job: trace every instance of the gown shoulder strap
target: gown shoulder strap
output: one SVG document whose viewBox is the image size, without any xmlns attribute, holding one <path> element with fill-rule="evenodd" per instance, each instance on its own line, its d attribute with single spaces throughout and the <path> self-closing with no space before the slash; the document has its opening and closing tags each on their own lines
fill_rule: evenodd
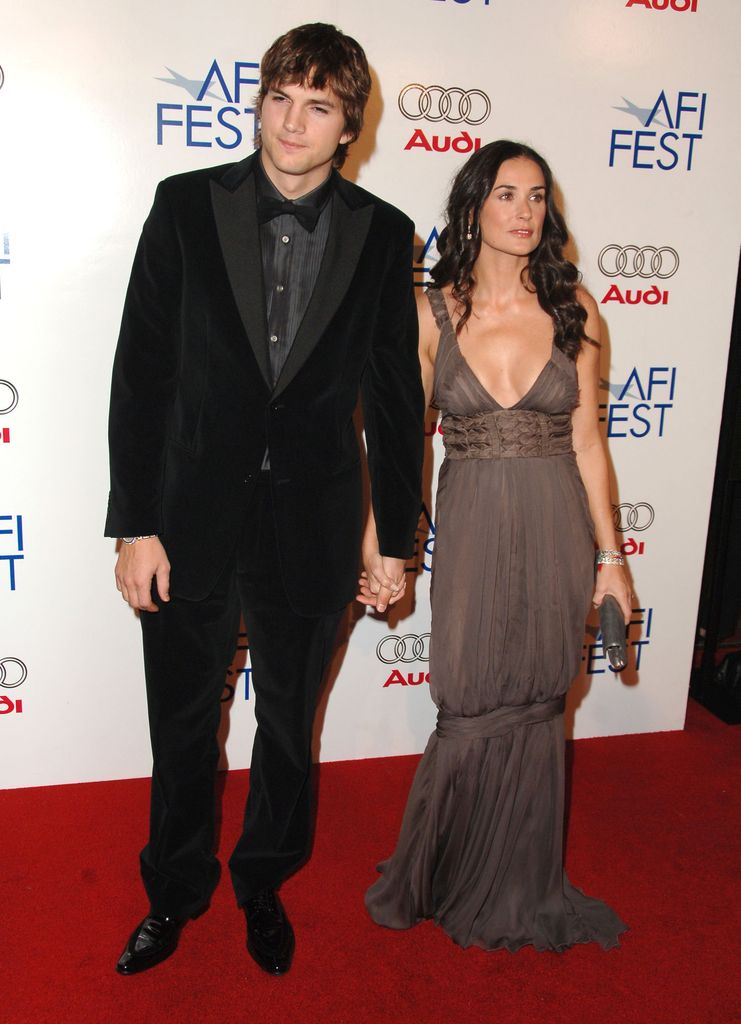
<svg viewBox="0 0 741 1024">
<path fill-rule="evenodd" d="M 426 290 L 426 294 L 437 325 L 441 332 L 445 326 L 450 324 L 450 320 L 444 296 L 440 289 L 431 287 Z"/>
</svg>

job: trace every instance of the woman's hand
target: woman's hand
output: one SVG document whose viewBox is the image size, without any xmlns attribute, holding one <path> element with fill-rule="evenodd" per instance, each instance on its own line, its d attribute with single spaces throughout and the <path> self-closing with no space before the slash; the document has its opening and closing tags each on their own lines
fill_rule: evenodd
<svg viewBox="0 0 741 1024">
<path fill-rule="evenodd" d="M 360 603 L 367 605 L 371 605 L 375 607 L 376 602 L 376 598 L 371 589 L 368 574 L 363 570 L 358 581 L 358 593 L 355 599 Z"/>
<path fill-rule="evenodd" d="M 387 607 L 399 601 L 404 594 L 406 585 L 405 564 L 404 560 L 382 556 L 377 552 L 371 553 L 364 551 L 365 569 L 358 580 L 359 592 L 356 598 L 360 603 L 372 606 L 379 612 L 385 611 Z"/>
<path fill-rule="evenodd" d="M 625 624 L 629 623 L 631 617 L 633 595 L 623 566 L 612 564 L 602 564 L 598 566 L 595 592 L 592 599 L 594 607 L 599 607 L 605 595 L 610 594 L 618 601 L 624 616 Z"/>
</svg>

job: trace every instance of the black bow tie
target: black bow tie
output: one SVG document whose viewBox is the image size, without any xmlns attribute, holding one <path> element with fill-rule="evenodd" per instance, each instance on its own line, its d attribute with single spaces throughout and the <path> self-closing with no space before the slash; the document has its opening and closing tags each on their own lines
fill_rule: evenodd
<svg viewBox="0 0 741 1024">
<path fill-rule="evenodd" d="M 313 205 L 293 203 L 293 201 L 280 199 L 271 195 L 259 195 L 258 200 L 258 219 L 261 224 L 283 214 L 289 214 L 295 216 L 298 221 L 307 231 L 312 232 L 315 228 L 321 211 Z"/>
</svg>

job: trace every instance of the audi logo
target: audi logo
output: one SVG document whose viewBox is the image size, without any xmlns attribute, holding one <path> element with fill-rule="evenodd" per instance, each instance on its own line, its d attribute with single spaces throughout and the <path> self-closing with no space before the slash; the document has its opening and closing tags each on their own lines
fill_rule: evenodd
<svg viewBox="0 0 741 1024">
<path fill-rule="evenodd" d="M 639 247 L 634 245 L 620 246 L 616 244 L 609 244 L 603 248 L 598 257 L 598 265 L 601 272 L 608 277 L 616 277 L 621 276 L 627 278 L 639 277 L 644 278 L 654 277 L 664 279 L 674 276 L 679 266 L 679 257 L 676 250 L 666 246 L 658 248 L 650 246 Z"/>
<path fill-rule="evenodd" d="M 653 523 L 655 516 L 654 508 L 646 502 L 640 502 L 636 504 L 622 503 L 613 507 L 613 519 L 616 530 L 622 533 L 629 531 L 642 532 L 648 529 Z"/>
<path fill-rule="evenodd" d="M 4 73 L 2 67 L 0 67 L 0 90 L 3 86 L 4 82 Z"/>
<path fill-rule="evenodd" d="M 477 89 L 467 91 L 457 87 L 447 89 L 437 85 L 427 87 L 417 83 L 413 83 L 406 86 L 399 95 L 398 101 L 399 109 L 406 118 L 413 120 L 426 120 L 432 122 L 446 121 L 451 124 L 465 123 L 471 125 L 480 125 L 488 118 L 491 111 L 491 102 L 485 93 Z"/>
<path fill-rule="evenodd" d="M 9 404 L 0 404 L 0 415 L 7 414 L 14 410 L 18 403 L 18 393 L 16 388 L 9 381 L 0 379 L 0 403 L 8 402 L 8 397 L 4 394 L 7 390 L 9 393 Z"/>
<path fill-rule="evenodd" d="M 377 658 L 385 664 L 404 663 L 411 663 L 417 661 L 429 661 L 429 654 L 430 632 L 419 635 L 409 634 L 401 636 L 389 635 L 380 640 L 376 648 Z"/>
<path fill-rule="evenodd" d="M 8 689 L 18 687 L 24 682 L 27 677 L 27 667 L 21 660 L 13 657 L 0 658 L 0 686 Z M 11 671 L 5 667 L 10 665 L 15 666 Z"/>
</svg>

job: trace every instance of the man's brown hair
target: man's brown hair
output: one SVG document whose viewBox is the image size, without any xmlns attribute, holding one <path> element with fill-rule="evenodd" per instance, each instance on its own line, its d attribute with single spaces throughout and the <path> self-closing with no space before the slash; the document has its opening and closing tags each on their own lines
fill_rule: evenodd
<svg viewBox="0 0 741 1024">
<path fill-rule="evenodd" d="M 334 165 L 339 168 L 345 161 L 348 145 L 357 139 L 362 128 L 364 112 L 371 88 L 371 78 L 365 53 L 356 40 L 344 34 L 334 26 L 323 23 L 312 23 L 292 29 L 277 39 L 266 52 L 262 60 L 257 109 L 259 114 L 267 92 L 284 84 L 297 84 L 310 88 L 331 89 L 339 99 L 345 119 L 345 131 L 351 134 L 350 142 L 339 144 L 334 156 Z"/>
</svg>

